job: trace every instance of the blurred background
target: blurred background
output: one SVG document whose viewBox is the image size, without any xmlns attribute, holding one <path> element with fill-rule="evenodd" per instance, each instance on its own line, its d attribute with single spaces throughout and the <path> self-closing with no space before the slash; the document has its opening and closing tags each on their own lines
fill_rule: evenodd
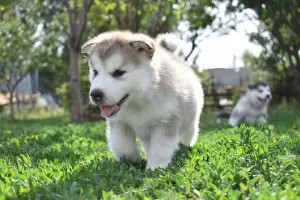
<svg viewBox="0 0 300 200">
<path fill-rule="evenodd" d="M 214 111 L 221 109 L 231 110 L 236 101 L 247 88 L 247 84 L 260 80 L 266 80 L 271 84 L 273 96 L 272 106 L 284 102 L 298 102 L 300 94 L 300 0 L 172 0 L 21 0 L 1 0 L 0 5 L 0 116 L 9 116 L 13 119 L 27 117 L 35 113 L 50 113 L 61 112 L 68 113 L 72 122 L 79 123 L 86 121 L 97 120 L 101 118 L 99 109 L 89 105 L 89 96 L 88 67 L 87 61 L 81 54 L 81 46 L 83 42 L 105 31 L 124 29 L 136 32 L 142 32 L 154 37 L 159 33 L 173 32 L 184 41 L 182 56 L 191 66 L 201 79 L 205 90 L 205 109 Z"/>
</svg>

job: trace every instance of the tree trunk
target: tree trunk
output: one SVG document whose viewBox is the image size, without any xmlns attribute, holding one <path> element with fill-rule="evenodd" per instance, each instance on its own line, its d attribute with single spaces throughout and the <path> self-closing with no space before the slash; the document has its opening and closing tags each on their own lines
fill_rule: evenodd
<svg viewBox="0 0 300 200">
<path fill-rule="evenodd" d="M 72 100 L 71 106 L 72 118 L 72 122 L 78 123 L 82 123 L 83 121 L 83 113 L 82 106 L 81 91 L 80 76 L 79 69 L 79 65 L 80 51 L 73 47 L 70 51 L 70 67 L 71 77 L 70 82 L 71 102 Z"/>
<path fill-rule="evenodd" d="M 71 75 L 70 84 L 71 101 L 72 122 L 79 123 L 83 123 L 83 111 L 81 95 L 80 73 L 79 68 L 79 60 L 81 52 L 81 41 L 86 24 L 87 20 L 87 14 L 94 1 L 95 0 L 84 0 L 82 9 L 79 12 L 78 5 L 78 1 L 73 1 L 73 8 L 71 8 L 69 0 L 63 1 L 63 3 L 67 10 L 69 20 L 70 30 L 69 38 L 70 46 L 70 77 Z"/>
<path fill-rule="evenodd" d="M 17 111 L 20 112 L 21 110 L 20 106 L 21 102 L 20 101 L 19 94 L 17 94 L 15 95 L 16 99 L 16 103 Z"/>
<path fill-rule="evenodd" d="M 13 94 L 11 91 L 10 94 L 9 100 L 10 106 L 10 116 L 13 121 L 15 118 L 14 108 L 13 101 Z"/>
<path fill-rule="evenodd" d="M 300 98 L 300 59 L 298 55 L 298 54 L 295 55 L 296 61 L 296 66 L 294 68 L 294 79 L 295 79 L 294 81 L 296 85 L 297 93 L 297 97 Z"/>
</svg>

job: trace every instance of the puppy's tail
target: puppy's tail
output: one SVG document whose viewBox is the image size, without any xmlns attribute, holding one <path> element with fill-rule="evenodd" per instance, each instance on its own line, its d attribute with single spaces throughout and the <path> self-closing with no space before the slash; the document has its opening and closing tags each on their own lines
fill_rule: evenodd
<svg viewBox="0 0 300 200">
<path fill-rule="evenodd" d="M 183 43 L 181 39 L 174 34 L 170 33 L 163 33 L 158 35 L 155 40 L 156 40 L 156 44 L 157 46 L 162 48 L 173 54 L 178 55 L 180 55 L 182 52 L 182 47 Z"/>
</svg>

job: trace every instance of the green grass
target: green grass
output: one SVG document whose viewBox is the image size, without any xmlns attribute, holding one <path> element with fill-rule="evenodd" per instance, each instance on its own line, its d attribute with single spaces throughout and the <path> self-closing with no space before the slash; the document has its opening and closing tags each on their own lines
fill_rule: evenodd
<svg viewBox="0 0 300 200">
<path fill-rule="evenodd" d="M 56 116 L 52 118 L 19 120 L 12 121 L 4 117 L 0 118 L 0 199 L 142 199 L 273 199 L 300 199 L 300 114 L 299 109 L 286 107 L 277 108 L 272 114 L 270 126 L 260 126 L 256 127 L 246 126 L 231 128 L 226 125 L 215 125 L 211 114 L 203 114 L 201 125 L 201 134 L 195 147 L 191 149 L 183 148 L 176 154 L 173 164 L 166 170 L 149 171 L 144 169 L 144 164 L 133 166 L 116 162 L 106 144 L 105 131 L 105 125 L 100 122 L 81 125 L 70 124 L 67 116 Z"/>
</svg>

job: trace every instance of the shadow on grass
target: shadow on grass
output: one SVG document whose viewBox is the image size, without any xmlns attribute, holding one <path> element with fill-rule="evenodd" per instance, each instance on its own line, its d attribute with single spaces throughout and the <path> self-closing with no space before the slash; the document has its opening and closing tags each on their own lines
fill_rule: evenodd
<svg viewBox="0 0 300 200">
<path fill-rule="evenodd" d="M 9 159 L 12 165 L 19 165 L 20 154 L 30 157 L 32 163 L 31 168 L 40 168 L 40 160 L 46 160 L 49 165 L 58 165 L 69 166 L 64 169 L 58 167 L 64 175 L 58 179 L 55 179 L 55 174 L 50 177 L 50 183 L 30 183 L 30 192 L 19 193 L 19 199 L 30 199 L 34 198 L 43 199 L 76 199 L 84 193 L 85 197 L 97 195 L 99 200 L 102 196 L 102 192 L 113 190 L 115 194 L 121 194 L 125 191 L 131 188 L 138 188 L 145 184 L 145 178 L 157 179 L 164 175 L 165 170 L 157 170 L 155 171 L 145 170 L 146 160 L 136 165 L 132 165 L 124 163 L 118 163 L 108 151 L 105 134 L 105 127 L 102 122 L 91 123 L 87 123 L 83 125 L 71 125 L 62 118 L 55 118 L 36 120 L 20 120 L 12 121 L 8 119 L 1 119 L 0 134 L 3 130 L 3 134 L 0 138 L 1 146 L 0 153 Z M 190 148 L 182 146 L 176 154 L 168 171 L 176 171 L 185 165 L 185 160 L 189 155 Z M 40 169 L 37 173 L 44 173 L 44 169 Z M 49 168 L 49 172 L 55 173 L 54 169 Z M 8 129 L 12 133 L 5 133 Z M 35 173 L 30 176 L 35 177 Z M 99 156 L 96 155 L 99 151 Z"/>
<path fill-rule="evenodd" d="M 80 199 L 81 195 L 87 198 L 91 198 L 97 196 L 97 199 L 102 199 L 103 192 L 112 191 L 117 195 L 122 194 L 131 189 L 136 189 L 142 187 L 146 183 L 145 178 L 150 179 L 155 182 L 155 180 L 160 178 L 166 174 L 166 170 L 158 169 L 154 171 L 144 169 L 146 165 L 146 160 L 144 160 L 138 164 L 132 165 L 124 162 L 120 163 L 113 158 L 100 158 L 91 160 L 84 166 L 77 170 L 75 170 L 65 178 L 50 184 L 45 184 L 37 186 L 33 186 L 30 193 L 24 194 L 19 198 L 25 199 L 32 198 L 49 199 L 53 199 L 58 197 L 64 199 Z M 185 165 L 185 161 L 188 157 L 191 149 L 182 146 L 174 157 L 172 165 L 168 168 L 168 172 L 172 171 L 174 175 L 179 168 Z"/>
</svg>

